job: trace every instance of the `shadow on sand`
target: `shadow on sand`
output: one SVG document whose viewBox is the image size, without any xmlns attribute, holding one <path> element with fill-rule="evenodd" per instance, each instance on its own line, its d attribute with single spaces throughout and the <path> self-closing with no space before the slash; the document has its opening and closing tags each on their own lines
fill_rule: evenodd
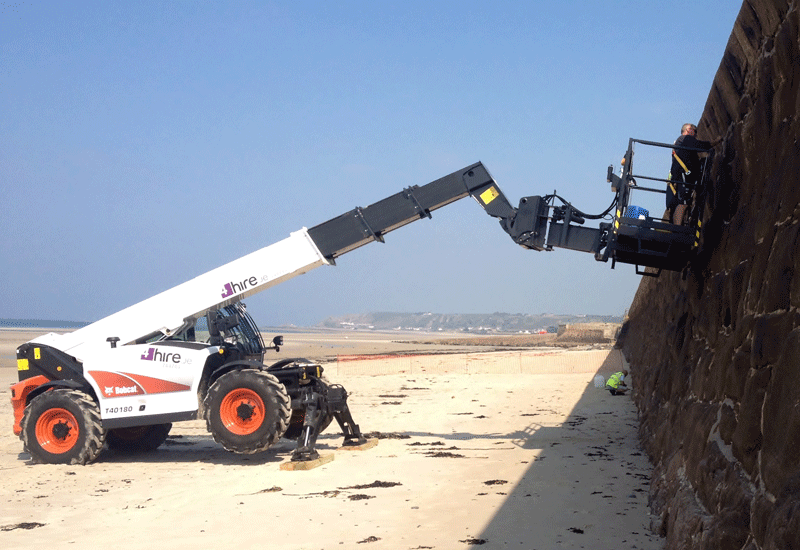
<svg viewBox="0 0 800 550">
<path fill-rule="evenodd" d="M 625 548 L 652 549 L 661 548 L 661 540 L 649 531 L 648 494 L 651 468 L 645 453 L 639 449 L 637 434 L 638 423 L 635 406 L 629 396 L 612 396 L 606 391 L 589 384 L 565 421 L 559 426 L 543 426 L 533 421 L 522 433 L 512 435 L 515 443 L 525 448 L 541 450 L 492 518 L 472 544 L 486 544 L 485 548 L 517 548 L 534 549 L 571 548 L 612 549 Z M 612 350 L 596 373 L 605 377 L 624 368 L 620 350 Z"/>
</svg>

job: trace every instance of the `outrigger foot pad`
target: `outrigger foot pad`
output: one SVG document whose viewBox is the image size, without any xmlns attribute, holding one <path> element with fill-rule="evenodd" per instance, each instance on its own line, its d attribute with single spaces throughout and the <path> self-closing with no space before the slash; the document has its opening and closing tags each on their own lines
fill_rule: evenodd
<svg viewBox="0 0 800 550">
<path fill-rule="evenodd" d="M 320 455 L 315 449 L 303 448 L 298 448 L 292 453 L 291 462 L 304 462 L 311 461 L 319 459 Z"/>
<path fill-rule="evenodd" d="M 317 458 L 312 460 L 294 461 L 285 462 L 280 465 L 280 469 L 284 471 L 301 471 L 310 470 L 325 464 L 334 460 L 335 456 L 333 453 L 321 455 Z"/>
<path fill-rule="evenodd" d="M 342 443 L 342 447 L 357 447 L 365 444 L 369 441 L 361 435 L 360 437 L 356 438 L 349 438 L 351 439 L 346 438 L 344 442 Z"/>
<path fill-rule="evenodd" d="M 374 447 L 378 445 L 379 440 L 376 438 L 364 440 L 364 443 L 360 444 L 354 441 L 349 444 L 347 442 L 340 447 L 339 450 L 344 451 L 361 451 L 369 449 Z"/>
</svg>

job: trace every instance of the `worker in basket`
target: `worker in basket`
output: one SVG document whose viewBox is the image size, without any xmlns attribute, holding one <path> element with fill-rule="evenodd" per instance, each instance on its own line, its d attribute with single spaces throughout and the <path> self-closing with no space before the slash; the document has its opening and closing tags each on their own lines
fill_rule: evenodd
<svg viewBox="0 0 800 550">
<path fill-rule="evenodd" d="M 679 149 L 673 149 L 671 169 L 668 177 L 669 181 L 666 196 L 666 211 L 664 219 L 676 225 L 682 225 L 687 207 L 691 199 L 693 189 L 700 181 L 702 170 L 700 155 L 697 151 L 690 151 Z M 722 137 L 712 142 L 699 140 L 696 136 L 697 128 L 695 124 L 687 123 L 681 127 L 681 134 L 674 143 L 677 147 L 685 147 L 708 150 L 720 142 Z"/>
</svg>

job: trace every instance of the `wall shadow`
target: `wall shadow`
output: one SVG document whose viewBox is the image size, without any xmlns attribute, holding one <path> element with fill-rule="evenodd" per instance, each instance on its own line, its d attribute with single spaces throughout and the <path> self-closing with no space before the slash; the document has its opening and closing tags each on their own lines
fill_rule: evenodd
<svg viewBox="0 0 800 550">
<path fill-rule="evenodd" d="M 533 423 L 514 434 L 515 443 L 533 454 L 529 466 L 477 539 L 486 548 L 520 548 L 533 549 L 572 548 L 611 549 L 626 548 L 653 549 L 662 547 L 661 539 L 650 531 L 648 501 L 651 467 L 645 453 L 640 449 L 637 434 L 638 425 L 636 408 L 630 396 L 611 396 L 609 392 L 595 387 L 591 375 L 587 375 L 587 387 L 563 423 L 557 426 L 543 426 Z M 595 373 L 605 377 L 625 367 L 620 350 L 612 350 Z"/>
</svg>

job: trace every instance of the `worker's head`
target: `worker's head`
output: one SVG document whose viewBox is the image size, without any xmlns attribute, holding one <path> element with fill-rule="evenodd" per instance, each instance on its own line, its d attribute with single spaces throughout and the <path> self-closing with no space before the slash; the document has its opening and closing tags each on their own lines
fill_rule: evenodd
<svg viewBox="0 0 800 550">
<path fill-rule="evenodd" d="M 692 136 L 696 135 L 697 129 L 696 125 L 689 123 L 687 123 L 682 126 L 681 133 L 681 135 L 692 135 Z"/>
<path fill-rule="evenodd" d="M 623 370 L 622 372 L 624 376 L 628 376 L 628 374 L 629 374 L 627 370 Z"/>
</svg>

